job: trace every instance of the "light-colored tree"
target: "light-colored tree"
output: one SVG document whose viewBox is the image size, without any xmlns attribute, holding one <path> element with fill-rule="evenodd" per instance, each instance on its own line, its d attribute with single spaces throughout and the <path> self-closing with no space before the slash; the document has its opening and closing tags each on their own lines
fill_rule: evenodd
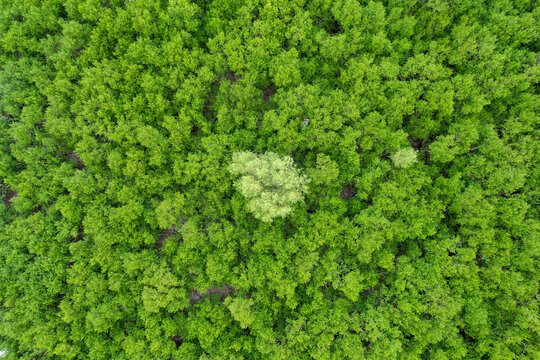
<svg viewBox="0 0 540 360">
<path fill-rule="evenodd" d="M 402 168 L 406 168 L 410 166 L 417 161 L 417 153 L 414 149 L 410 148 L 403 148 L 398 151 L 393 155 L 392 156 L 392 160 L 396 166 Z"/>
<path fill-rule="evenodd" d="M 232 161 L 228 169 L 231 174 L 239 177 L 234 184 L 237 189 L 247 200 L 247 208 L 258 219 L 265 222 L 271 222 L 274 218 L 287 216 L 292 210 L 292 205 L 303 200 L 304 195 L 307 191 L 309 180 L 306 176 L 302 175 L 299 170 L 294 167 L 293 159 L 289 156 L 280 157 L 277 153 L 269 152 L 258 154 L 248 151 L 233 153 Z"/>
</svg>

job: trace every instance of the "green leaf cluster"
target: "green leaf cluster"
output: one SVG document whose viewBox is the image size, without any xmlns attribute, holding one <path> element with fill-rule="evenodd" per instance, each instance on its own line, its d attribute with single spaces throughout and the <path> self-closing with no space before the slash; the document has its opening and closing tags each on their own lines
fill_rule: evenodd
<svg viewBox="0 0 540 360">
<path fill-rule="evenodd" d="M 415 150 L 411 148 L 405 148 L 399 150 L 394 154 L 392 156 L 392 160 L 396 166 L 402 168 L 406 168 L 410 166 L 416 162 L 417 160 L 417 154 Z"/>
<path fill-rule="evenodd" d="M 230 173 L 235 176 L 241 175 L 239 179 L 235 181 L 235 186 L 238 190 L 247 200 L 247 206 L 254 216 L 264 222 L 270 222 L 276 217 L 284 217 L 292 212 L 292 205 L 302 200 L 309 180 L 298 171 L 294 166 L 292 157 L 287 156 L 280 158 L 277 154 L 270 152 L 260 155 L 249 152 L 239 152 L 233 154 L 232 161 L 228 168 Z"/>
</svg>

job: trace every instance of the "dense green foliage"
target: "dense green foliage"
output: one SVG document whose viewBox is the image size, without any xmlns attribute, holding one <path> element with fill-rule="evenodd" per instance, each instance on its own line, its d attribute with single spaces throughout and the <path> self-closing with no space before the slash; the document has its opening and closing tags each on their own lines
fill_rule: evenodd
<svg viewBox="0 0 540 360">
<path fill-rule="evenodd" d="M 253 213 L 255 217 L 265 222 L 270 222 L 277 217 L 284 217 L 292 211 L 292 206 L 302 200 L 304 194 L 307 190 L 309 179 L 302 175 L 294 167 L 293 159 L 289 156 L 282 157 L 272 152 L 258 155 L 248 151 L 244 151 L 233 154 L 229 170 L 232 175 L 242 175 L 235 183 L 236 187 L 247 200 L 247 208 Z"/>
<path fill-rule="evenodd" d="M 0 179 L 0 349 L 7 349 L 9 359 L 446 359 L 536 359 L 540 358 L 539 279 L 539 158 L 540 8 L 535 0 L 407 0 L 385 1 L 331 0 L 0 0 Z M 253 216 L 228 169 L 234 152 L 288 155 L 310 180 L 305 197 L 288 216 L 264 223 Z M 417 161 L 397 167 L 395 153 L 407 147 L 417 151 Z"/>
</svg>

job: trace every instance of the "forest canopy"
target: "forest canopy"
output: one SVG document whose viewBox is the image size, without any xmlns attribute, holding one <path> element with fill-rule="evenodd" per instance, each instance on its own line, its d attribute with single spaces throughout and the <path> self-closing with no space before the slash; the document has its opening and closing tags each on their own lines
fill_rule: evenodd
<svg viewBox="0 0 540 360">
<path fill-rule="evenodd" d="M 329 0 L 0 0 L 0 343 L 4 359 L 136 359 L 275 360 L 408 359 L 540 359 L 539 277 L 540 233 L 539 209 L 540 7 L 535 0 L 407 0 L 385 1 Z M 235 154 L 251 154 L 268 167 L 261 154 L 271 154 L 284 170 L 266 179 L 238 180 L 259 170 L 235 165 Z M 259 206 L 262 192 L 269 200 Z"/>
</svg>

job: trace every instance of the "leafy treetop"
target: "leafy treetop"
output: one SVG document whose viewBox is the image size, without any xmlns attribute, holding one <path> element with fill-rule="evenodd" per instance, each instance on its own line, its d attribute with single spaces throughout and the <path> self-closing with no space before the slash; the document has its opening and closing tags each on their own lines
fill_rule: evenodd
<svg viewBox="0 0 540 360">
<path fill-rule="evenodd" d="M 254 216 L 264 222 L 270 222 L 277 217 L 284 217 L 292 212 L 292 205 L 302 200 L 307 191 L 309 179 L 294 167 L 293 159 L 289 156 L 280 157 L 271 151 L 260 155 L 247 151 L 234 153 L 229 169 L 232 175 L 241 177 L 234 184 L 237 189 L 247 200 L 247 206 Z"/>
</svg>

